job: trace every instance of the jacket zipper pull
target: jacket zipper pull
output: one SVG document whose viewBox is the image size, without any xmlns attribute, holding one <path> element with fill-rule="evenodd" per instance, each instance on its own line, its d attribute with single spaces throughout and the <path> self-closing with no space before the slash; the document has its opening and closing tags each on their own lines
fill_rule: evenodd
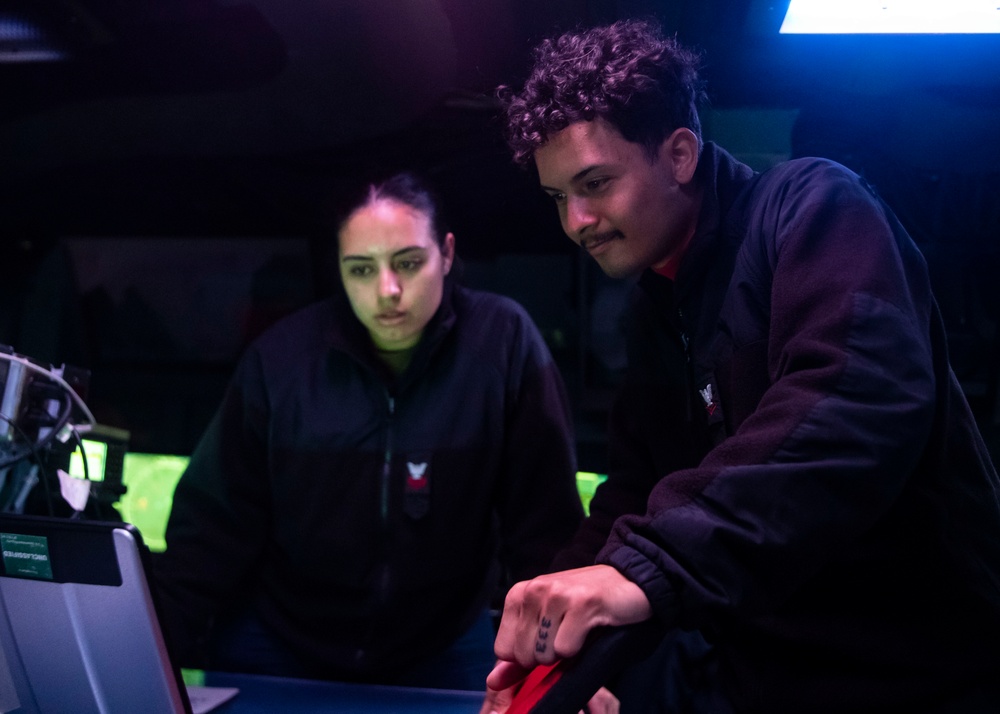
<svg viewBox="0 0 1000 714">
<path fill-rule="evenodd" d="M 687 362 L 690 364 L 691 358 L 689 341 L 684 324 L 684 316 L 681 308 L 677 308 L 678 328 L 679 336 L 682 342 L 685 357 Z"/>
<path fill-rule="evenodd" d="M 682 310 L 678 306 L 677 310 L 678 328 L 678 332 L 683 348 L 687 369 L 688 388 L 685 390 L 686 396 L 686 416 L 689 421 L 693 418 L 694 402 L 692 391 L 696 388 L 693 371 L 692 360 L 690 349 L 690 341 L 684 326 L 684 316 Z"/>
</svg>

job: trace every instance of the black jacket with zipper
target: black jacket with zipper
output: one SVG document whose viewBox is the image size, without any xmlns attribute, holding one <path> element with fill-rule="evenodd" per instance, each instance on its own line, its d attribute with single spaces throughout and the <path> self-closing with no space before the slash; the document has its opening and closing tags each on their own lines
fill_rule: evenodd
<svg viewBox="0 0 1000 714">
<path fill-rule="evenodd" d="M 223 401 L 177 487 L 167 532 L 168 550 L 155 560 L 166 625 L 182 662 L 198 663 L 196 654 L 214 616 L 248 597 L 258 618 L 326 678 L 376 681 L 447 647 L 484 610 L 497 585 L 498 561 L 518 580 L 541 574 L 583 518 L 575 483 L 574 443 L 564 385 L 548 350 L 526 311 L 509 299 L 454 286 L 448 280 L 442 305 L 428 326 L 407 370 L 394 380 L 372 354 L 369 339 L 342 294 L 288 316 L 255 341 L 241 359 Z"/>
<path fill-rule="evenodd" d="M 629 373 L 611 419 L 611 474 L 591 500 L 591 517 L 558 564 L 581 565 L 592 552 L 642 587 L 663 624 L 701 631 L 719 647 L 725 690 L 740 712 L 851 712 L 938 711 L 967 696 L 971 712 L 1000 694 L 1000 506 L 997 475 L 947 357 L 945 333 L 921 254 L 891 212 L 864 181 L 843 167 L 821 159 L 794 159 L 759 175 L 708 143 L 697 170 L 706 194 L 698 227 L 674 282 L 648 271 L 641 277 L 630 313 Z"/>
</svg>

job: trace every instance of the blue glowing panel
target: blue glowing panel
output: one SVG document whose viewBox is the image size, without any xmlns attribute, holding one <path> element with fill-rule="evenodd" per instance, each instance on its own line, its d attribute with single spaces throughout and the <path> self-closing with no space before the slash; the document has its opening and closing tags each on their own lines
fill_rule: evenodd
<svg viewBox="0 0 1000 714">
<path fill-rule="evenodd" d="M 48 33 L 32 19 L 19 12 L 4 9 L 0 9 L 0 63 L 20 63 L 57 61 L 67 59 L 66 53 L 54 43 Z"/>
<path fill-rule="evenodd" d="M 1000 2 L 985 0 L 791 0 L 780 30 L 781 34 L 989 34 L 1000 33 Z"/>
</svg>

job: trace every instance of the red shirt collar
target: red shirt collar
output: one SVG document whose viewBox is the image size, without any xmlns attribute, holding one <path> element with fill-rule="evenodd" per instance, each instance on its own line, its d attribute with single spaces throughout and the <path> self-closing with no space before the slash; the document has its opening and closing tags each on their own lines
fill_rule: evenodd
<svg viewBox="0 0 1000 714">
<path fill-rule="evenodd" d="M 675 280 L 680 262 L 680 260 L 670 260 L 667 264 L 659 268 L 652 268 L 653 272 L 658 274 L 671 280 Z"/>
</svg>

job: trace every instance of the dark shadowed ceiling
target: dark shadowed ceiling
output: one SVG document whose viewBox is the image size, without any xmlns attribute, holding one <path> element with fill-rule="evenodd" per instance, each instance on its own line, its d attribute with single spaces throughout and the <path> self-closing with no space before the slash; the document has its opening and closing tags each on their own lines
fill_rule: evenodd
<svg viewBox="0 0 1000 714">
<path fill-rule="evenodd" d="M 182 234 L 285 235 L 312 231 L 325 198 L 344 178 L 373 165 L 412 165 L 435 174 L 458 206 L 456 221 L 481 233 L 481 251 L 549 249 L 545 239 L 524 234 L 521 213 L 534 214 L 538 200 L 528 176 L 511 168 L 495 125 L 491 92 L 497 84 L 520 79 L 533 41 L 555 29 L 629 16 L 654 15 L 686 42 L 704 49 L 713 105 L 795 106 L 810 96 L 847 91 L 875 97 L 916 86 L 978 104 L 997 101 L 996 43 L 993 38 L 966 38 L 960 48 L 942 41 L 896 47 L 882 43 L 779 38 L 775 31 L 785 2 L 666 0 L 213 0 L 4 0 L 0 12 L 8 30 L 0 39 L 0 199 L 6 236 Z M 47 54 L 60 59 L 26 61 Z"/>
<path fill-rule="evenodd" d="M 17 45 L 10 39 L 0 74 L 5 90 L 0 103 L 0 171 L 8 219 L 6 228 L 33 234 L 300 234 L 311 229 L 317 208 L 342 178 L 372 165 L 416 165 L 452 182 L 476 204 L 499 201 L 523 178 L 509 166 L 492 123 L 492 105 L 481 96 L 518 71 L 530 39 L 565 17 L 586 17 L 585 2 L 544 2 L 541 10 L 519 2 L 448 0 L 257 0 L 253 2 L 182 0 L 173 3 L 58 0 L 49 4 L 26 2 L 15 15 L 37 34 Z M 62 59 L 44 62 L 14 61 L 44 47 L 61 54 Z M 496 173 L 515 177 L 509 189 Z"/>
</svg>

